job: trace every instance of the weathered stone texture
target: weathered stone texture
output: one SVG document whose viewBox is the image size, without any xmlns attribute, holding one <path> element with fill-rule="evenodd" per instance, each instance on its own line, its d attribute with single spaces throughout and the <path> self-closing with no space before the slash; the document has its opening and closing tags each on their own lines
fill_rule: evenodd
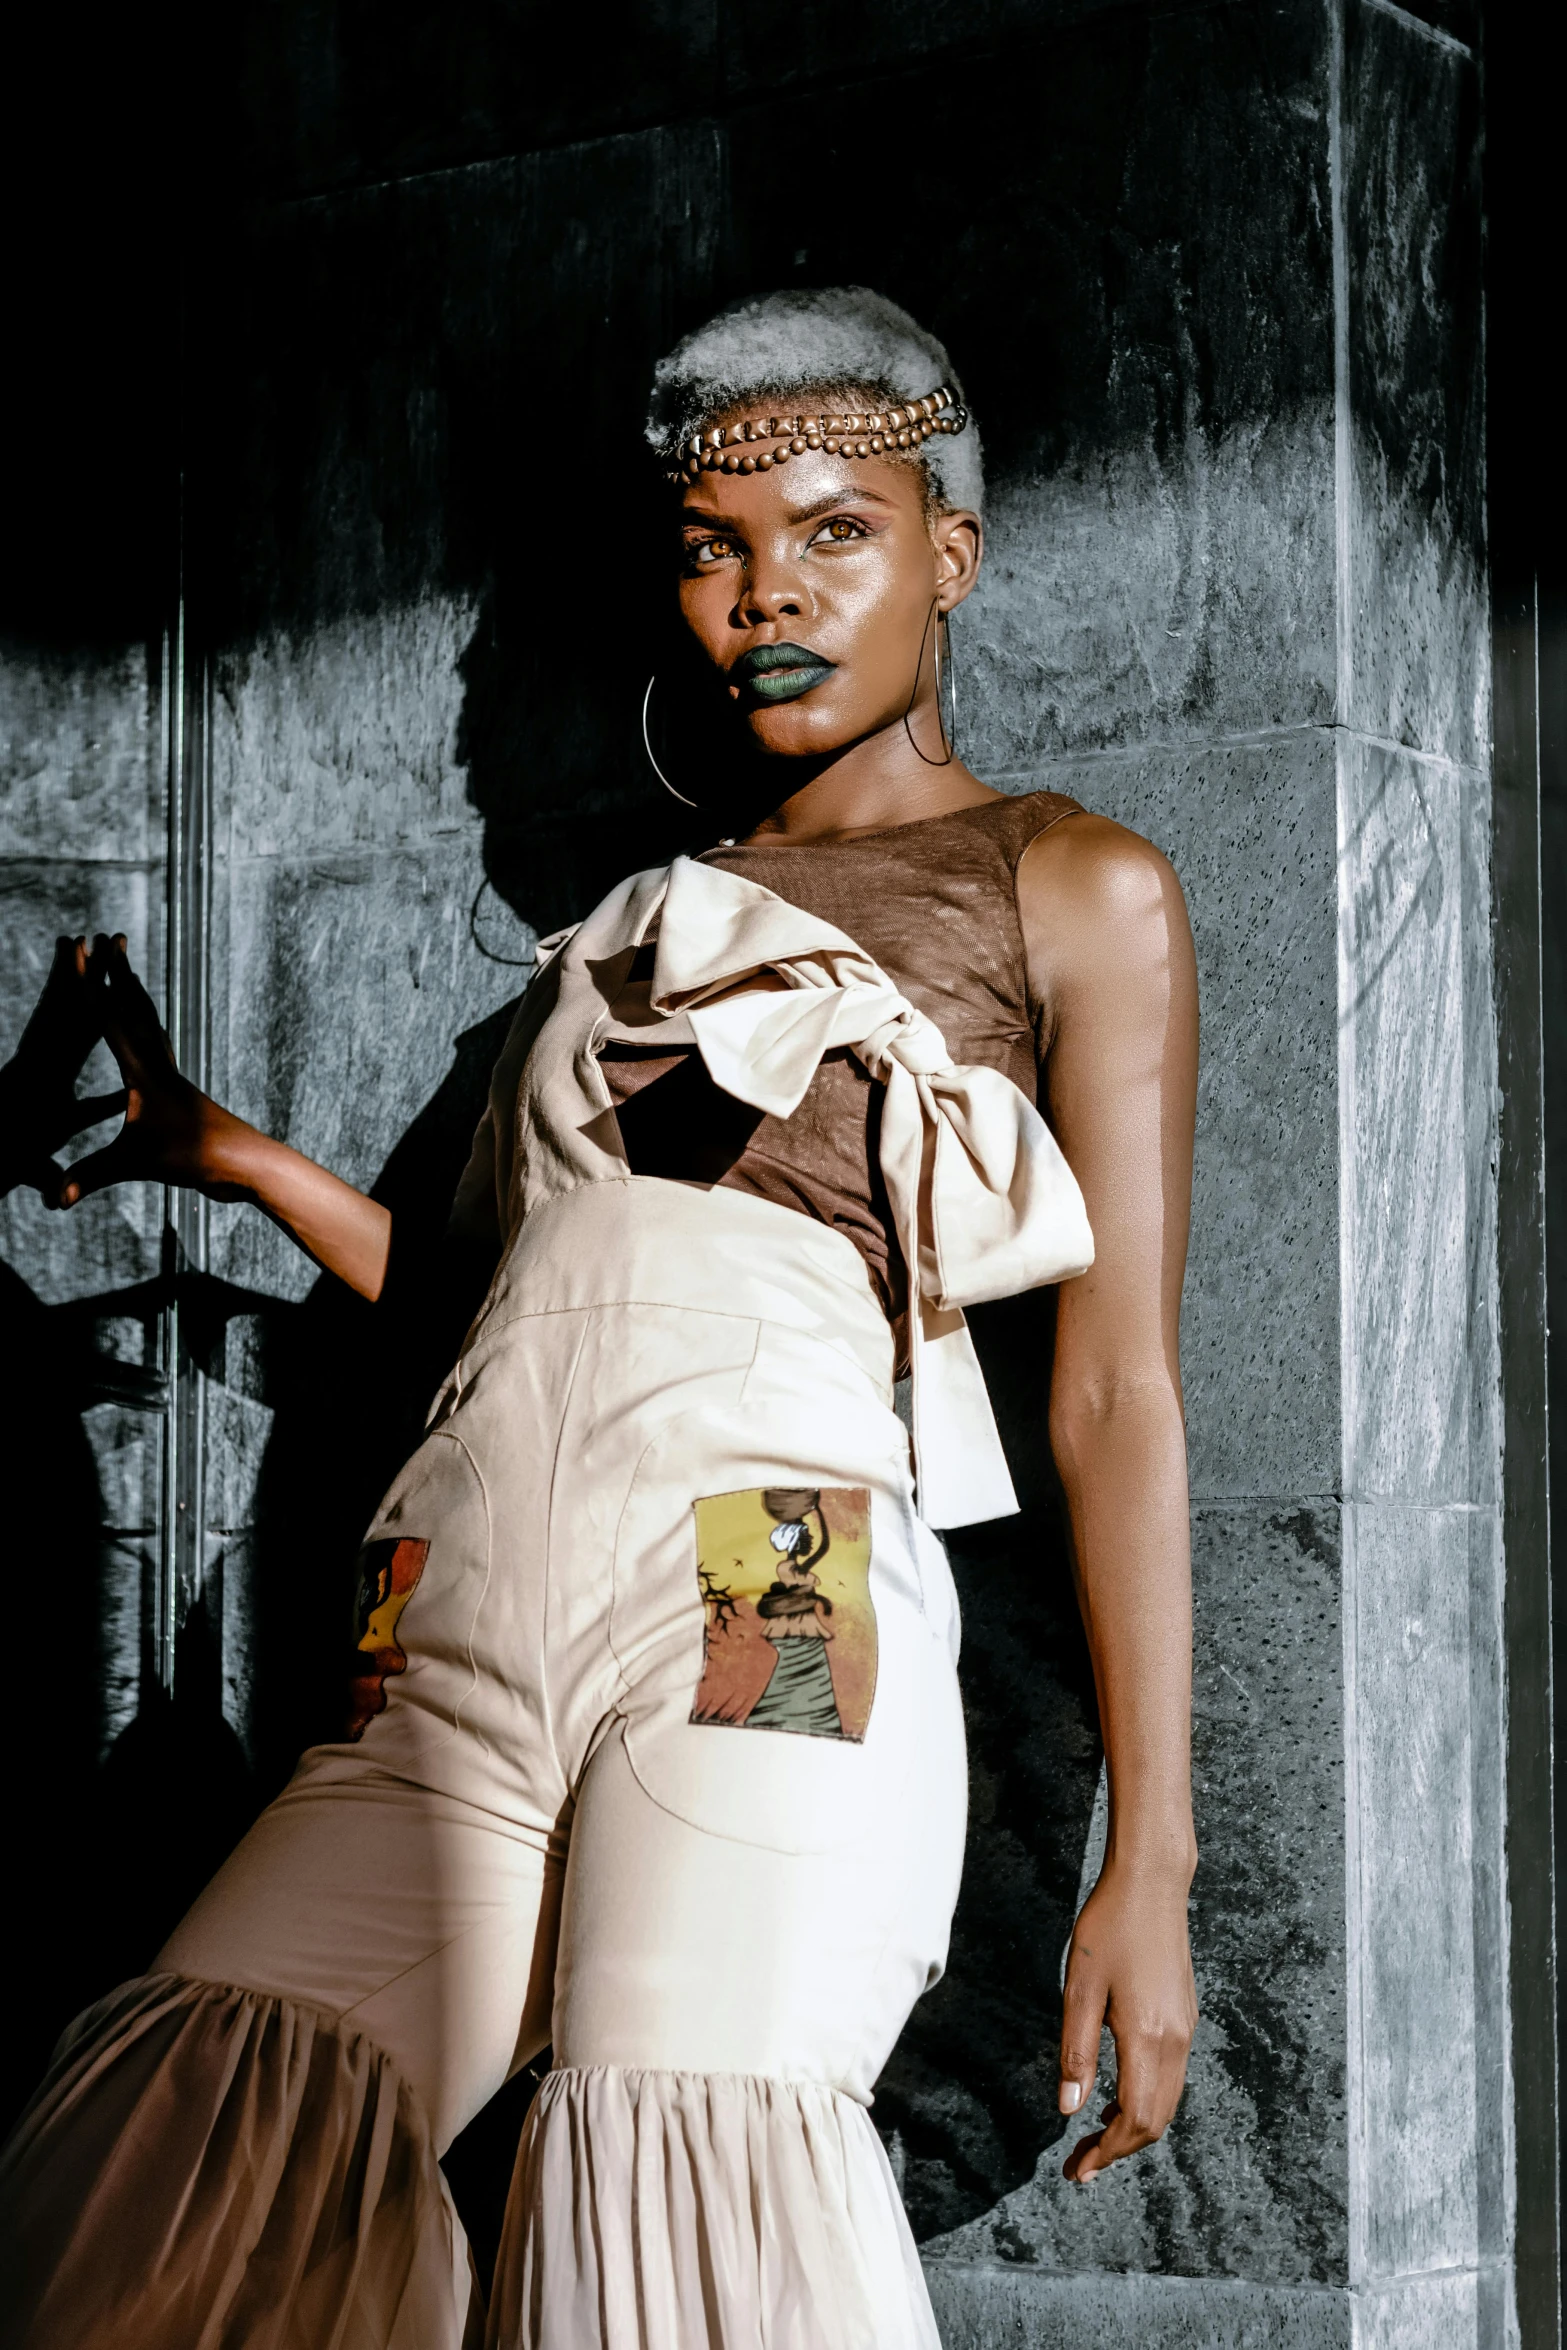
<svg viewBox="0 0 1567 2350">
<path fill-rule="evenodd" d="M 1055 762 L 1020 782 L 1064 791 L 1156 842 L 1180 876 L 1192 916 L 1203 1008 L 1192 1240 L 1181 1324 L 1191 1486 L 1197 1497 L 1331 1493 L 1339 1476 L 1339 1336 L 1336 961 L 1333 935 L 1335 758 L 1330 736 L 1313 728 L 1266 738 Z"/>
<path fill-rule="evenodd" d="M 1341 950 L 1345 992 L 1340 1017 L 1346 1296 L 1345 1476 L 1351 1491 L 1434 1503 L 1470 1500 L 1470 1366 L 1462 923 L 1464 910 L 1461 782 L 1452 770 L 1349 737 L 1342 744 Z"/>
<path fill-rule="evenodd" d="M 1146 2274 L 1041 2274 L 958 2264 L 930 2270 L 933 2298 L 946 2350 L 1119 2350 L 1130 2341 L 1150 2350 L 1350 2350 L 1362 2342 L 1346 2299 L 1325 2289 L 1244 2284 Z"/>
<path fill-rule="evenodd" d="M 1193 1895 L 1193 1938 L 1204 2014 L 1183 2107 L 1166 2142 L 1138 2163 L 1110 2173 L 1085 2194 L 1061 2181 L 1060 2161 L 1087 2124 L 1047 2119 L 1048 2143 L 1031 2177 L 989 2211 L 926 2246 L 932 2262 L 992 2260 L 1050 2270 L 1158 2270 L 1279 2280 L 1342 2279 L 1347 2266 L 1344 2095 L 1342 1764 L 1334 1732 L 1341 1713 L 1339 1543 L 1336 1507 L 1283 1509 L 1231 1504 L 1199 1507 L 1194 1520 L 1197 1673 L 1194 1760 L 1199 1839 L 1207 1856 Z M 1000 2053 L 987 2039 L 977 1982 L 1011 1981 L 1044 1920 L 1040 1909 L 1008 1910 L 1037 1870 L 1045 1904 L 1051 1901 L 1049 1821 L 1062 1813 L 1061 1791 L 1031 1790 L 1029 1756 L 1051 1757 L 1051 1708 L 1036 1696 L 1033 1734 L 1011 1721 L 998 1741 L 985 1701 L 997 1677 L 998 1623 L 1018 1646 L 1033 1613 L 1015 1559 L 1008 1588 L 988 1599 L 965 1583 L 966 1636 L 980 1651 L 969 1699 L 978 1791 L 971 1862 L 959 1921 L 990 1935 L 984 1975 L 958 1950 L 957 1981 L 921 2005 L 879 2098 L 901 2129 L 905 2199 L 927 2229 L 962 2182 L 961 2151 L 942 2141 L 962 2100 Z M 944 2021 L 952 2082 L 908 2077 L 909 2050 L 927 2060 L 935 2024 Z M 1029 1685 L 1052 1696 L 1049 1656 L 1037 1651 Z M 988 1916 L 984 1889 L 995 1878 L 994 1917 Z M 1011 1852 L 993 1853 L 1003 1829 Z"/>
<path fill-rule="evenodd" d="M 1476 766 L 1489 762 L 1489 636 L 1485 565 L 1478 87 L 1473 61 L 1369 0 L 1347 0 L 1343 131 L 1345 235 L 1351 329 L 1347 344 L 1349 437 L 1346 721 L 1360 730 Z"/>
<path fill-rule="evenodd" d="M 963 200 L 937 226 L 920 206 L 802 226 L 793 255 L 776 234 L 779 184 L 844 168 L 842 118 L 813 99 L 776 100 L 737 122 L 731 135 L 734 221 L 728 267 L 746 283 L 868 281 L 905 301 L 949 340 L 985 438 L 992 556 L 978 595 L 959 623 L 967 752 L 986 773 L 1015 773 L 1059 751 L 1155 737 L 1190 737 L 1330 717 L 1334 695 L 1333 522 L 1316 489 L 1331 456 L 1333 384 L 1325 24 L 1310 12 L 1219 7 L 1083 22 L 1017 52 L 1004 76 L 980 59 L 886 83 L 856 129 L 853 166 L 872 184 L 907 187 L 926 176 L 929 109 L 987 126 L 965 161 Z"/>
</svg>

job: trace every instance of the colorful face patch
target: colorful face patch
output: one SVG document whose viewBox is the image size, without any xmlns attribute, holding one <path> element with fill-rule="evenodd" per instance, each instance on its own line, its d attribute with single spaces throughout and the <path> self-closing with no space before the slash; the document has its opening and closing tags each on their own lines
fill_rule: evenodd
<svg viewBox="0 0 1567 2350">
<path fill-rule="evenodd" d="M 706 1497 L 695 1501 L 698 1583 L 705 1610 L 703 1671 L 689 1719 L 694 1723 L 776 1730 L 860 1742 L 869 1722 L 877 1674 L 877 1625 L 870 1593 L 870 1496 L 865 1488 L 777 1487 Z"/>
<path fill-rule="evenodd" d="M 407 1655 L 395 1636 L 398 1621 L 421 1576 L 430 1547 L 428 1540 L 388 1539 L 368 1544 L 361 1553 L 359 1582 L 355 1611 L 355 1641 L 347 1738 L 357 1742 L 372 1719 L 386 1708 L 386 1680 L 407 1670 Z"/>
</svg>

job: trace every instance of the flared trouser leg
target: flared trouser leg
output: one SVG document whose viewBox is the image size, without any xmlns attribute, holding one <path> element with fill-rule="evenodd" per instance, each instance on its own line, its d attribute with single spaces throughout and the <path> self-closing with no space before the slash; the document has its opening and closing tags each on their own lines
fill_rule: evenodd
<svg viewBox="0 0 1567 2350">
<path fill-rule="evenodd" d="M 364 1607 L 356 1656 L 362 1737 L 313 1752 L 158 1956 L 157 1972 L 81 2021 L 0 2167 L 18 2265 L 8 2350 L 462 2350 L 475 2309 L 438 2153 L 519 2063 L 551 2037 L 556 2059 L 521 2146 L 489 2332 L 496 2350 L 931 2350 L 935 2336 L 909 2232 L 866 2105 L 910 2005 L 941 1969 L 961 1858 L 964 1797 L 951 1584 L 939 1546 L 914 1516 L 905 1437 L 889 1407 L 887 1334 L 849 1244 L 765 1203 L 634 1181 L 560 1199 L 537 1217 L 417 1452 L 369 1530 L 373 1556 L 393 1560 Z M 835 1735 L 746 1725 L 783 1624 L 827 1654 Z"/>
</svg>

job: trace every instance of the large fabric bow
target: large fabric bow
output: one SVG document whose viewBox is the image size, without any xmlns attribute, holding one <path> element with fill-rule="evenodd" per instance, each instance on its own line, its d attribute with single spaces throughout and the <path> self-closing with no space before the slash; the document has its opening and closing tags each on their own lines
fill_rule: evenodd
<svg viewBox="0 0 1567 2350">
<path fill-rule="evenodd" d="M 644 895 L 634 921 L 643 941 L 657 929 L 652 973 L 644 998 L 620 1000 L 599 1031 L 646 1043 L 695 1044 L 715 1084 L 765 1114 L 787 1119 L 798 1106 L 825 1052 L 848 1047 L 887 1089 L 879 1135 L 881 1166 L 909 1276 L 913 1428 L 921 1512 L 934 1527 L 954 1527 L 1012 1513 L 1018 1506 L 963 1308 L 1074 1276 L 1092 1264 L 1093 1243 L 1081 1192 L 1047 1124 L 1010 1078 L 987 1066 L 955 1064 L 942 1035 L 851 937 L 744 878 L 681 857 L 672 864 L 656 910 Z M 610 941 L 594 916 L 566 949 L 602 967 Z"/>
</svg>

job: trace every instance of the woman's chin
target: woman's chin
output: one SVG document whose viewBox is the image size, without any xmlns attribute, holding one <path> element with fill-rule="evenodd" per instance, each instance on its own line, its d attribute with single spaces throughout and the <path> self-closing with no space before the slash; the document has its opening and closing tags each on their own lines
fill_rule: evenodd
<svg viewBox="0 0 1567 2350">
<path fill-rule="evenodd" d="M 858 729 L 828 707 L 810 707 L 815 696 L 803 696 L 798 702 L 754 710 L 748 717 L 749 731 L 758 749 L 771 758 L 827 757 L 856 739 Z"/>
</svg>

